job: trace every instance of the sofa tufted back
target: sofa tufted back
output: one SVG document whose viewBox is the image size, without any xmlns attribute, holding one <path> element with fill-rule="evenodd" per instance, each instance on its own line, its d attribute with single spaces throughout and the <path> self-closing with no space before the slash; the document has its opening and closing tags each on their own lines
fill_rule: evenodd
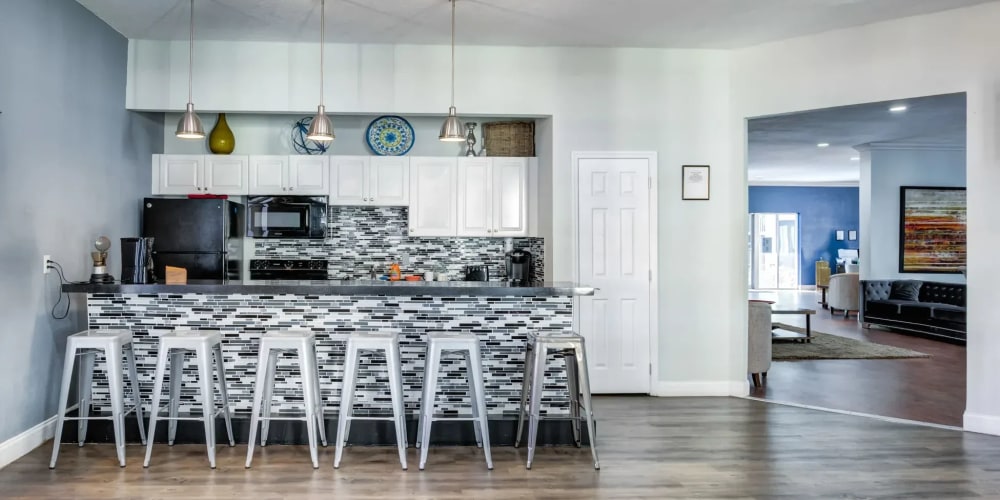
<svg viewBox="0 0 1000 500">
<path fill-rule="evenodd" d="M 965 284 L 942 283 L 936 282 L 923 282 L 919 294 L 919 298 L 921 302 L 929 302 L 949 304 L 965 307 L 966 303 L 965 294 L 966 288 Z"/>
<path fill-rule="evenodd" d="M 931 282 L 923 281 L 919 293 L 919 301 L 924 302 L 929 302 L 949 304 L 965 307 L 966 303 L 965 295 L 966 285 L 962 284 Z M 891 290 L 891 286 L 894 280 L 863 280 L 862 287 L 865 301 L 874 300 L 888 300 Z"/>
</svg>

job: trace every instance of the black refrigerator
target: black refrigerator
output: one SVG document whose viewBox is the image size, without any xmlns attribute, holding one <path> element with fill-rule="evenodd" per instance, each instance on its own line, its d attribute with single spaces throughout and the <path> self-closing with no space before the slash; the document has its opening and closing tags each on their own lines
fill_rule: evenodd
<svg viewBox="0 0 1000 500">
<path fill-rule="evenodd" d="M 142 236 L 153 238 L 153 261 L 155 274 L 161 281 L 165 274 L 164 269 L 167 265 L 186 268 L 188 279 L 240 279 L 243 248 L 244 209 L 241 204 L 222 199 L 179 199 L 145 198 L 143 202 Z"/>
</svg>

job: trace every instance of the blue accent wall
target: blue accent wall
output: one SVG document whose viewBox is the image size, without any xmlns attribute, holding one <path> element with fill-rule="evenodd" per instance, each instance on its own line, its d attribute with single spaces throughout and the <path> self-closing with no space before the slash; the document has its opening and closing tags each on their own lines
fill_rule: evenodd
<svg viewBox="0 0 1000 500">
<path fill-rule="evenodd" d="M 855 187 L 802 187 L 780 186 L 751 186 L 749 190 L 749 213 L 798 213 L 799 219 L 800 285 L 815 285 L 815 261 L 826 259 L 834 270 L 838 249 L 850 248 L 855 249 L 859 248 L 859 240 L 849 241 L 847 237 L 849 230 L 859 230 L 859 189 Z M 836 230 L 845 230 L 845 241 L 836 241 Z"/>
</svg>

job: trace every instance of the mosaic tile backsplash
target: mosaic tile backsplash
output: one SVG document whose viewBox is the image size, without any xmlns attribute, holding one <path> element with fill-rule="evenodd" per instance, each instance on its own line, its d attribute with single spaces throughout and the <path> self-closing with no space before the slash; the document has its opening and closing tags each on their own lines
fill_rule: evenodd
<svg viewBox="0 0 1000 500">
<path fill-rule="evenodd" d="M 403 273 L 421 273 L 425 271 L 446 272 L 451 280 L 463 279 L 465 266 L 484 264 L 490 266 L 490 280 L 505 278 L 503 238 L 467 237 L 412 237 L 408 235 L 408 207 L 352 207 L 330 206 L 328 213 L 327 237 L 323 240 L 297 239 L 258 239 L 253 242 L 254 258 L 285 259 L 328 259 L 330 278 L 369 278 L 369 268 L 374 264 L 379 274 L 385 274 L 391 262 L 401 262 Z M 542 238 L 513 238 L 514 247 L 526 249 L 532 254 L 532 267 L 535 281 L 544 281 L 544 242 Z M 410 256 L 410 266 L 403 264 L 403 256 Z"/>
<path fill-rule="evenodd" d="M 525 346 L 529 332 L 572 330 L 572 297 L 412 297 L 275 295 L 133 294 L 89 294 L 88 299 L 89 328 L 131 329 L 144 407 L 150 406 L 159 335 L 177 328 L 219 331 L 223 336 L 223 353 L 230 404 L 237 414 L 250 414 L 260 338 L 267 331 L 301 327 L 315 331 L 322 400 L 332 418 L 340 401 L 346 339 L 352 332 L 391 331 L 400 333 L 405 408 L 412 416 L 418 411 L 422 389 L 426 336 L 428 332 L 472 332 L 479 336 L 483 363 L 487 410 L 491 418 L 516 415 L 522 383 Z M 391 410 L 384 354 L 361 355 L 354 414 L 378 416 L 390 415 Z M 443 360 L 436 406 L 440 415 L 468 414 L 469 402 L 464 357 L 456 356 Z M 302 412 L 302 394 L 295 356 L 290 354 L 279 359 L 273 410 L 285 413 Z M 543 391 L 543 412 L 549 415 L 568 415 L 568 398 L 563 360 L 551 357 Z M 181 411 L 200 410 L 195 361 L 188 356 L 182 380 Z M 94 405 L 98 411 L 110 411 L 103 356 L 99 355 L 95 371 Z"/>
</svg>

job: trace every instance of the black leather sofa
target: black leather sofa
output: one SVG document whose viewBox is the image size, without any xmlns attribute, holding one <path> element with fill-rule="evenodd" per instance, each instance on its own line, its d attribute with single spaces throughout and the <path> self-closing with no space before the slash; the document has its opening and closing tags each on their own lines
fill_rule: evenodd
<svg viewBox="0 0 1000 500">
<path fill-rule="evenodd" d="M 862 280 L 860 284 L 862 297 L 859 318 L 863 325 L 873 324 L 907 332 L 911 332 L 964 344 L 966 337 L 966 285 L 961 284 L 908 280 Z"/>
</svg>

